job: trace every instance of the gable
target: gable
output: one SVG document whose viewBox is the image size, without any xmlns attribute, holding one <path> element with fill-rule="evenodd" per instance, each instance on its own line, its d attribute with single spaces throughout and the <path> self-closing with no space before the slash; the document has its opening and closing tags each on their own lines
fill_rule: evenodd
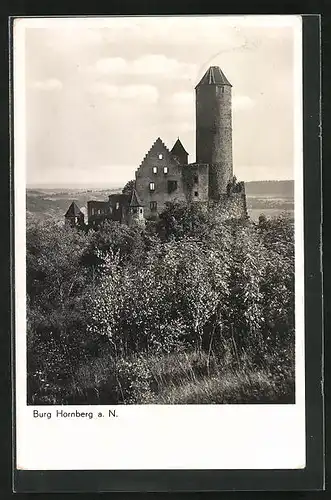
<svg viewBox="0 0 331 500">
<path fill-rule="evenodd" d="M 139 167 L 136 172 L 136 176 L 142 173 L 142 171 L 150 169 L 154 166 L 158 167 L 162 167 L 168 165 L 176 165 L 177 163 L 173 157 L 170 151 L 159 137 L 153 144 L 143 159 Z"/>
</svg>

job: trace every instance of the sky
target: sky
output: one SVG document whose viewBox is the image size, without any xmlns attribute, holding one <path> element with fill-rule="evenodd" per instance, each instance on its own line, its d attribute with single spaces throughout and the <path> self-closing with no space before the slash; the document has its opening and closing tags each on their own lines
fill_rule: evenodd
<svg viewBox="0 0 331 500">
<path fill-rule="evenodd" d="M 26 112 L 26 164 L 28 185 L 78 185 L 108 187 L 124 185 L 126 181 L 132 179 L 143 158 L 158 137 L 171 149 L 178 136 L 189 154 L 189 162 L 195 162 L 195 86 L 210 65 L 219 65 L 232 85 L 233 105 L 233 145 L 234 173 L 240 181 L 293 179 L 294 147 L 294 34 L 299 19 L 294 16 L 267 16 L 225 17 L 207 16 L 203 17 L 171 17 L 87 19 L 77 18 L 42 20 L 25 20 L 25 80 L 24 84 Z"/>
</svg>

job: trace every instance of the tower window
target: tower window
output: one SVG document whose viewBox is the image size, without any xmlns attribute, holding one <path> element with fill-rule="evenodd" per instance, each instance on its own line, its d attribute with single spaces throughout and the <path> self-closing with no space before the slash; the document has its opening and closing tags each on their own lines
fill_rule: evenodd
<svg viewBox="0 0 331 500">
<path fill-rule="evenodd" d="M 168 168 L 166 165 L 163 169 L 164 174 L 168 174 Z"/>
<path fill-rule="evenodd" d="M 153 174 L 157 174 L 157 170 L 158 170 L 156 166 L 154 166 L 153 169 Z"/>
<path fill-rule="evenodd" d="M 159 159 L 163 159 L 163 154 L 160 153 L 158 156 Z"/>
<path fill-rule="evenodd" d="M 194 183 L 197 184 L 198 184 L 199 180 L 198 175 L 195 175 L 194 178 Z"/>
<path fill-rule="evenodd" d="M 198 197 L 198 191 L 195 191 L 194 194 L 195 197 Z"/>
<path fill-rule="evenodd" d="M 224 87 L 221 87 L 221 92 L 223 95 L 224 91 Z"/>
<path fill-rule="evenodd" d="M 151 203 L 150 201 L 150 208 L 152 212 L 155 212 L 157 209 L 157 203 L 156 201 L 152 201 Z"/>
<path fill-rule="evenodd" d="M 154 182 L 150 182 L 149 187 L 150 191 L 154 191 L 155 189 L 155 183 Z"/>
<path fill-rule="evenodd" d="M 117 211 L 120 207 L 120 203 L 118 202 L 116 202 L 116 207 L 115 207 Z"/>
<path fill-rule="evenodd" d="M 143 208 L 139 208 L 139 213 L 142 214 L 143 212 Z"/>
</svg>

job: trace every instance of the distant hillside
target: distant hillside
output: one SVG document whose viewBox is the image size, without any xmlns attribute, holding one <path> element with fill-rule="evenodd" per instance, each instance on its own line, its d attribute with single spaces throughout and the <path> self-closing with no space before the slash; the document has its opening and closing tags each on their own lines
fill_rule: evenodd
<svg viewBox="0 0 331 500">
<path fill-rule="evenodd" d="M 275 181 L 271 180 L 272 181 L 257 181 L 245 182 L 246 192 L 247 196 L 271 197 L 290 198 L 294 198 L 294 180 Z"/>
<path fill-rule="evenodd" d="M 62 223 L 64 219 L 64 215 L 72 201 L 75 201 L 81 210 L 86 214 L 87 202 L 90 200 L 96 200 L 103 201 L 107 200 L 109 194 L 122 191 L 119 189 L 95 189 L 91 188 L 81 189 L 79 188 L 75 189 L 70 187 L 58 189 L 53 188 L 27 189 L 26 198 L 27 220 L 43 220 L 52 219 Z M 294 206 L 294 181 L 262 181 L 246 182 L 247 206 L 250 217 L 257 218 L 261 212 L 270 215 L 276 215 L 282 211 L 293 212 Z"/>
</svg>

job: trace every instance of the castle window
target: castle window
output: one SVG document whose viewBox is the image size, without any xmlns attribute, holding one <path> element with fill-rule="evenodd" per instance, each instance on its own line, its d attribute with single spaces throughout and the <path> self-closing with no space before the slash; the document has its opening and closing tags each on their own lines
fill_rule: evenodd
<svg viewBox="0 0 331 500">
<path fill-rule="evenodd" d="M 198 197 L 198 191 L 195 191 L 194 194 L 195 197 Z"/>
<path fill-rule="evenodd" d="M 154 182 L 150 182 L 149 187 L 150 191 L 154 191 L 155 189 L 155 183 Z"/>
<path fill-rule="evenodd" d="M 140 208 L 139 211 L 140 214 L 144 213 L 143 212 L 143 208 Z"/>
<path fill-rule="evenodd" d="M 157 174 L 157 168 L 155 165 L 153 168 L 153 174 Z"/>
<path fill-rule="evenodd" d="M 116 207 L 115 207 L 117 211 L 120 207 L 120 203 L 118 202 L 116 202 Z"/>
<path fill-rule="evenodd" d="M 164 174 L 168 174 L 168 167 L 166 166 L 163 168 Z"/>
<path fill-rule="evenodd" d="M 194 178 L 194 183 L 197 184 L 198 184 L 199 180 L 198 175 L 195 175 Z"/>
<path fill-rule="evenodd" d="M 158 156 L 159 159 L 163 159 L 163 154 L 160 153 Z"/>
<path fill-rule="evenodd" d="M 151 202 L 150 203 L 150 208 L 152 212 L 155 212 L 157 209 L 157 202 L 153 201 Z"/>
<path fill-rule="evenodd" d="M 224 91 L 224 87 L 221 87 L 221 92 L 223 95 Z"/>
<path fill-rule="evenodd" d="M 176 181 L 170 180 L 172 181 L 168 181 L 168 194 L 170 194 L 175 191 L 177 190 L 177 181 Z"/>
</svg>

